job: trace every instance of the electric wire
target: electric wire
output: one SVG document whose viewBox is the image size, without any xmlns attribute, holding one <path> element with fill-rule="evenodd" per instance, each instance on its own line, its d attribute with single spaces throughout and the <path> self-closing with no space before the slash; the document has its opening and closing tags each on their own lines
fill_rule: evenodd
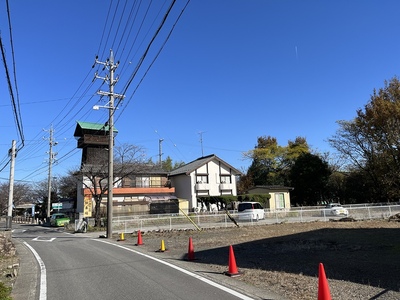
<svg viewBox="0 0 400 300">
<path fill-rule="evenodd" d="M 12 30 L 10 13 L 9 2 L 10 1 L 6 0 L 7 12 L 8 22 L 9 26 L 10 42 L 12 58 L 13 69 L 14 77 L 14 81 L 17 100 L 17 104 L 13 103 L 14 104 L 15 116 L 19 134 L 21 139 L 21 144 L 22 144 L 19 148 L 19 150 L 23 148 L 24 144 L 24 137 L 22 119 L 20 108 L 20 103 L 18 87 L 17 80 L 16 71 L 15 54 L 14 47 Z"/>
<path fill-rule="evenodd" d="M 120 1 L 118 0 L 117 3 L 117 5 L 114 11 L 113 17 L 111 21 L 111 26 L 110 24 L 108 34 L 107 36 L 107 40 L 105 41 L 108 41 L 110 37 L 113 27 L 114 22 L 117 14 L 118 8 Z M 104 47 L 102 53 L 102 55 L 103 57 L 106 50 L 107 42 L 104 45 Z"/>
<path fill-rule="evenodd" d="M 127 0 L 125 0 L 125 4 L 122 10 L 123 11 L 122 15 L 119 19 L 119 21 L 114 35 L 114 39 L 112 43 L 112 45 L 114 45 L 116 41 L 118 34 L 121 24 L 122 20 L 123 20 L 124 14 L 126 10 Z"/>
<path fill-rule="evenodd" d="M 177 0 L 173 0 L 158 28 L 148 45 L 144 53 L 140 59 L 133 73 L 124 88 L 122 94 L 126 94 L 126 92 L 136 75 L 138 71 L 149 51 L 153 43 L 160 32 L 162 27 L 165 23 L 176 1 Z"/>
<path fill-rule="evenodd" d="M 168 41 L 174 30 L 176 25 L 181 17 L 190 1 L 191 0 L 188 0 L 186 4 L 182 10 L 181 11 L 179 15 L 169 32 L 163 43 L 159 49 L 157 53 L 150 64 L 149 65 L 144 74 L 142 77 L 128 100 L 128 104 L 130 102 L 133 97 L 146 76 L 153 65 L 157 59 L 164 47 Z M 132 78 L 126 87 L 123 93 L 124 94 L 129 86 L 133 79 L 134 78 Z M 120 99 L 117 103 L 116 108 L 120 105 L 121 101 Z M 149 47 L 146 49 L 146 53 L 142 56 L 145 56 L 148 51 Z M 126 105 L 123 110 L 125 110 Z M 149 46 L 151 47 L 151 43 Z"/>
<path fill-rule="evenodd" d="M 110 1 L 110 5 L 109 6 L 107 15 L 106 20 L 104 23 L 104 25 L 101 38 L 100 41 L 97 53 L 100 54 L 100 49 L 103 42 L 104 37 L 107 26 L 108 21 L 111 10 L 112 4 L 114 2 Z"/>
<path fill-rule="evenodd" d="M 16 110 L 15 103 L 14 95 L 8 69 L 5 57 L 4 47 L 3 46 L 1 36 L 0 37 L 0 45 L 4 68 L 5 70 L 8 87 L 11 100 L 12 109 L 14 114 L 15 119 L 14 122 L 15 120 L 18 124 L 18 118 L 16 114 Z M 11 158 L 9 158 L 9 159 L 4 166 L 0 168 L 0 171 L 4 170 L 11 160 Z"/>
<path fill-rule="evenodd" d="M 134 1 L 131 7 L 129 15 L 123 31 L 122 37 L 121 38 L 116 49 L 116 53 L 119 53 L 119 50 L 121 46 L 121 44 L 127 31 L 127 29 L 130 23 L 132 24 L 130 27 L 129 31 L 125 40 L 124 46 L 120 55 L 123 56 L 123 51 L 124 53 L 125 46 L 129 40 L 129 37 L 131 33 L 133 28 L 133 24 L 134 24 L 140 8 L 140 4 L 133 19 L 132 18 L 133 13 L 134 13 L 137 1 Z"/>
<path fill-rule="evenodd" d="M 157 19 L 159 14 L 160 14 L 161 8 L 160 9 L 149 27 L 148 31 L 143 36 L 142 40 L 133 56 L 130 58 L 133 50 L 136 45 L 141 32 L 145 23 L 145 21 L 150 11 L 152 1 L 150 1 L 146 9 L 139 26 L 130 48 L 127 55 L 126 56 L 128 61 L 134 61 L 134 58 L 139 51 L 139 50 L 144 42 L 146 37 L 149 33 L 151 29 L 151 28 Z M 121 77 L 124 73 L 126 67 L 122 67 L 121 72 Z M 132 23 L 131 30 L 134 27 L 135 23 Z M 139 12 L 139 7 L 137 13 L 138 14 Z M 126 44 L 128 40 L 126 40 L 125 44 Z M 124 44 L 124 48 L 125 50 L 125 46 Z M 136 16 L 135 19 L 136 21 Z"/>
</svg>

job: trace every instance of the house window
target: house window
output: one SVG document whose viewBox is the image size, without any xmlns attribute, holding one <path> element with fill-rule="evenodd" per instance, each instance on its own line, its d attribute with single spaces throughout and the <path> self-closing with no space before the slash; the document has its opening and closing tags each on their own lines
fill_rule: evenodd
<svg viewBox="0 0 400 300">
<path fill-rule="evenodd" d="M 136 179 L 136 187 L 149 187 L 150 185 L 150 178 L 147 176 L 137 176 Z"/>
<path fill-rule="evenodd" d="M 208 183 L 208 175 L 197 175 L 196 178 L 196 183 Z"/>
<path fill-rule="evenodd" d="M 160 187 L 162 186 L 161 177 L 151 177 L 151 187 Z"/>
<path fill-rule="evenodd" d="M 130 187 L 131 185 L 131 181 L 133 181 L 129 178 L 125 177 L 124 179 L 123 177 L 122 183 L 122 187 Z"/>
<path fill-rule="evenodd" d="M 220 183 L 225 184 L 223 183 L 228 184 L 232 183 L 231 178 L 231 176 L 229 175 L 220 175 Z"/>
<path fill-rule="evenodd" d="M 276 209 L 280 209 L 285 208 L 285 206 L 284 193 L 276 193 L 275 196 L 275 203 Z"/>
</svg>

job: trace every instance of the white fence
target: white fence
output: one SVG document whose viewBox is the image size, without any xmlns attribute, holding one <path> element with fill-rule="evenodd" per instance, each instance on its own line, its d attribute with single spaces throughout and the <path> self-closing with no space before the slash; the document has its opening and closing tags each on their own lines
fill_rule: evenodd
<svg viewBox="0 0 400 300">
<path fill-rule="evenodd" d="M 231 212 L 227 213 L 222 211 L 215 213 L 190 215 L 189 219 L 182 215 L 142 215 L 113 217 L 113 232 L 118 232 L 131 233 L 139 230 L 143 231 L 166 230 L 179 230 L 190 229 L 197 230 L 197 228 L 218 228 L 242 226 L 253 226 L 265 224 L 288 223 L 322 221 L 328 221 L 332 219 L 340 220 L 344 216 L 328 216 L 323 209 L 294 208 L 290 210 L 284 211 L 265 212 L 265 219 L 257 221 L 249 220 L 239 220 L 237 212 Z M 349 213 L 348 217 L 357 220 L 387 219 L 391 216 L 400 213 L 400 205 L 394 205 L 368 206 L 345 206 Z"/>
</svg>

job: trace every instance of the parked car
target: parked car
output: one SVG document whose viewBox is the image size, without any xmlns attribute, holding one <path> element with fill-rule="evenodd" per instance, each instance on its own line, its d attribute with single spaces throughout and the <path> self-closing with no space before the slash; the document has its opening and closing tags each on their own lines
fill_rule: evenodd
<svg viewBox="0 0 400 300">
<path fill-rule="evenodd" d="M 239 220 L 257 220 L 264 219 L 265 214 L 264 209 L 260 203 L 258 202 L 242 202 L 238 204 L 238 214 Z"/>
<path fill-rule="evenodd" d="M 340 203 L 329 203 L 322 211 L 322 215 L 325 216 L 348 216 L 349 213 L 347 209 L 343 207 Z"/>
<path fill-rule="evenodd" d="M 66 214 L 60 213 L 56 213 L 52 215 L 50 219 L 50 226 L 53 226 L 60 227 L 70 223 L 70 219 Z"/>
</svg>

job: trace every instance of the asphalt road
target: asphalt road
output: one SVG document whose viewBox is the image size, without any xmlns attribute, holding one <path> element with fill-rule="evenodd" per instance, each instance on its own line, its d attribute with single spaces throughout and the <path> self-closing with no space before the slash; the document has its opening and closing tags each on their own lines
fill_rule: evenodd
<svg viewBox="0 0 400 300">
<path fill-rule="evenodd" d="M 121 244 L 116 241 L 100 238 L 86 234 L 68 234 L 61 229 L 49 228 L 38 226 L 13 225 L 13 239 L 17 246 L 17 250 L 21 258 L 20 274 L 13 289 L 13 299 L 43 300 L 52 299 L 62 300 L 79 299 L 182 299 L 260 299 L 251 287 L 246 287 L 241 283 L 230 277 L 221 274 L 206 276 L 200 275 L 205 273 L 190 271 L 180 264 L 138 251 L 134 245 Z M 268 297 L 263 299 L 278 299 L 263 295 Z"/>
</svg>

